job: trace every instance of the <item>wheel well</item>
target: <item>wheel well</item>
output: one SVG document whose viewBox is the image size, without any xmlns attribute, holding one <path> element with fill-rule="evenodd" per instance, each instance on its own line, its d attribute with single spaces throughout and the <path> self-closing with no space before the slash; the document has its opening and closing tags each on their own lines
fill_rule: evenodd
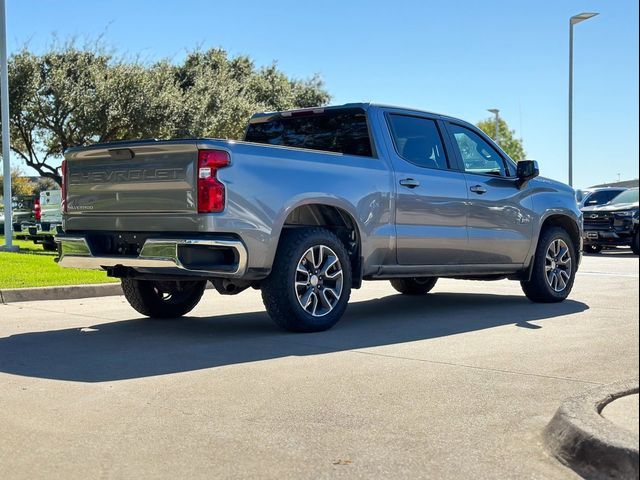
<svg viewBox="0 0 640 480">
<path fill-rule="evenodd" d="M 361 240 L 356 222 L 350 214 L 344 210 L 333 206 L 321 204 L 307 204 L 295 208 L 286 218 L 283 228 L 294 228 L 310 226 L 316 226 L 325 228 L 333 232 L 341 241 L 344 245 L 350 257 L 352 269 L 352 288 L 357 288 L 361 287 L 362 277 Z"/>
<path fill-rule="evenodd" d="M 581 240 L 580 229 L 574 220 L 565 215 L 552 215 L 545 220 L 542 226 L 541 231 L 552 226 L 557 226 L 566 230 L 571 238 L 573 244 L 576 252 L 580 252 Z"/>
</svg>

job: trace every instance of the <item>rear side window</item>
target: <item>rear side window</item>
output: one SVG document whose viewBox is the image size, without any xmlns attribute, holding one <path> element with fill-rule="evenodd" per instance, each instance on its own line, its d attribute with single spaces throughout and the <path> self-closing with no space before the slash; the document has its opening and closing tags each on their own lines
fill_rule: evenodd
<svg viewBox="0 0 640 480">
<path fill-rule="evenodd" d="M 290 116 L 278 116 L 265 122 L 250 123 L 245 136 L 245 141 L 259 143 L 319 150 L 345 154 L 371 157 L 373 155 L 366 115 L 362 108 L 326 110 L 321 113 L 294 113 Z"/>
<path fill-rule="evenodd" d="M 448 169 L 448 162 L 443 147 L 439 131 L 435 122 L 429 119 L 411 116 L 394 114 L 389 114 L 389 121 L 393 138 L 397 151 L 401 157 L 409 162 L 422 167 L 438 169 Z"/>
</svg>

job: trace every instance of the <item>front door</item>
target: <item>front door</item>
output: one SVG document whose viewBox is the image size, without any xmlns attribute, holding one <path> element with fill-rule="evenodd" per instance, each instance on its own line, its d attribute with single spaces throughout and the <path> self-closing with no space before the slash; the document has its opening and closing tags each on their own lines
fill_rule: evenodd
<svg viewBox="0 0 640 480">
<path fill-rule="evenodd" d="M 519 188 L 515 174 L 515 164 L 505 157 L 484 138 L 481 133 L 465 126 L 448 122 L 447 127 L 459 161 L 464 167 L 467 186 L 469 193 L 468 228 L 470 263 L 479 264 L 519 264 L 523 263 L 530 249 L 533 229 L 532 200 L 528 187 Z"/>
<path fill-rule="evenodd" d="M 386 118 L 392 138 L 392 148 L 390 154 L 395 172 L 396 198 L 397 262 L 401 265 L 451 265 L 467 263 L 467 250 L 468 244 L 466 223 L 468 194 L 464 174 L 452 168 L 442 134 L 443 125 L 429 116 L 387 113 Z"/>
</svg>

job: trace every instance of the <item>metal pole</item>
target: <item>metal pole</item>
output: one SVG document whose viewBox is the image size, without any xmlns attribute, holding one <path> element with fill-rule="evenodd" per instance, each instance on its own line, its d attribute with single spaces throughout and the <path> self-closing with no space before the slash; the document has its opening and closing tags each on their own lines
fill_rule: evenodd
<svg viewBox="0 0 640 480">
<path fill-rule="evenodd" d="M 568 182 L 570 186 L 573 186 L 573 49 L 574 25 L 589 19 L 599 14 L 595 12 L 585 12 L 572 16 L 569 20 L 570 25 L 569 42 L 569 102 L 568 125 Z"/>
<path fill-rule="evenodd" d="M 11 178 L 10 155 L 9 111 L 8 70 L 6 39 L 6 11 L 5 0 L 0 0 L 0 95 L 1 109 L 0 118 L 2 130 L 2 150 L 3 168 L 4 216 L 4 224 L 5 244 L 0 249 L 5 250 L 18 250 L 12 244 L 13 235 L 12 220 L 12 201 Z"/>
<path fill-rule="evenodd" d="M 568 109 L 569 107 L 568 122 L 568 180 L 569 186 L 573 187 L 573 31 L 574 25 L 571 19 L 570 21 L 569 50 L 569 102 Z"/>
<path fill-rule="evenodd" d="M 500 110 L 496 108 L 492 108 L 494 109 L 487 109 L 490 113 L 494 114 L 495 124 L 495 129 L 494 136 L 493 138 L 495 143 L 499 145 L 499 114 Z"/>
</svg>

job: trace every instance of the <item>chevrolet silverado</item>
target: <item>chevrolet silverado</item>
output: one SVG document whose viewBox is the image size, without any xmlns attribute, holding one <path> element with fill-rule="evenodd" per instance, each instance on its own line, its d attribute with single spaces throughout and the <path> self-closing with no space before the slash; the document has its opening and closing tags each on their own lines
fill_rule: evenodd
<svg viewBox="0 0 640 480">
<path fill-rule="evenodd" d="M 539 176 L 536 161 L 515 162 L 477 127 L 456 118 L 405 108 L 362 103 L 254 115 L 250 120 L 243 141 L 209 139 L 145 140 L 108 143 L 68 149 L 63 166 L 63 230 L 57 238 L 61 267 L 104 269 L 110 276 L 120 278 L 125 297 L 134 309 L 148 317 L 179 317 L 189 312 L 200 300 L 208 280 L 222 294 L 236 294 L 250 287 L 260 289 L 268 313 L 279 326 L 292 331 L 320 331 L 332 327 L 345 312 L 352 288 L 359 288 L 364 280 L 388 280 L 401 294 L 418 295 L 429 293 L 440 277 L 483 280 L 508 279 L 520 281 L 526 297 L 535 302 L 560 302 L 570 294 L 579 264 L 582 238 L 582 218 L 571 187 Z"/>
</svg>

